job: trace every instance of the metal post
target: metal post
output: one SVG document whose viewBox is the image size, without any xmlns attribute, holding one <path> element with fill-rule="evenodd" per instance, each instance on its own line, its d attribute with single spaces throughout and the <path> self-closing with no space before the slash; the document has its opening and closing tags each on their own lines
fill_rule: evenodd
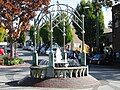
<svg viewBox="0 0 120 90">
<path fill-rule="evenodd" d="M 99 24 L 98 20 L 99 14 L 99 6 L 97 6 L 97 3 L 100 1 L 96 0 L 95 0 L 96 6 L 96 47 L 99 48 Z"/>
<path fill-rule="evenodd" d="M 64 61 L 67 62 L 67 54 L 65 46 L 65 35 L 66 37 L 65 28 L 65 19 L 63 19 L 63 39 L 64 37 L 63 42 L 63 48 L 64 46 L 63 56 L 62 56 Z"/>
<path fill-rule="evenodd" d="M 63 19 L 63 39 L 64 37 L 63 41 L 64 51 L 65 53 L 65 35 L 66 37 L 65 30 L 65 19 Z"/>
<path fill-rule="evenodd" d="M 84 36 L 85 31 L 84 28 L 84 17 L 86 16 L 82 15 L 82 52 L 81 59 L 81 63 L 82 65 L 86 65 L 86 59 L 84 49 L 84 43 L 85 45 Z"/>
<path fill-rule="evenodd" d="M 38 54 L 36 50 L 36 34 L 37 34 L 36 30 L 36 26 L 35 19 L 34 20 L 34 28 L 35 26 L 34 35 L 34 46 L 33 59 L 33 65 L 36 66 L 38 65 Z"/>
<path fill-rule="evenodd" d="M 98 24 L 98 18 L 99 14 L 97 9 L 96 14 L 97 14 L 96 17 L 96 45 L 98 49 L 99 47 L 99 24 L 98 26 L 99 22 Z"/>
<path fill-rule="evenodd" d="M 82 15 L 82 52 L 84 52 L 84 32 L 85 34 L 84 27 L 84 15 Z"/>
<path fill-rule="evenodd" d="M 34 51 L 36 51 L 36 37 L 37 33 L 38 32 L 34 31 Z"/>
<path fill-rule="evenodd" d="M 52 16 L 50 11 L 50 26 L 51 38 L 51 50 L 49 56 L 49 65 L 50 67 L 54 67 L 54 59 L 53 46 L 53 34 L 52 21 Z"/>
<path fill-rule="evenodd" d="M 52 22 L 52 17 L 50 12 L 50 25 L 51 37 L 51 53 L 53 50 L 53 35 Z"/>
</svg>

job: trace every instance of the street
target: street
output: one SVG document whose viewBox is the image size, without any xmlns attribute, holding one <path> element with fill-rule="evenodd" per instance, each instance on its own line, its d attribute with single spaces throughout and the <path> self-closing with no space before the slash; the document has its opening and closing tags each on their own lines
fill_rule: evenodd
<svg viewBox="0 0 120 90">
<path fill-rule="evenodd" d="M 90 69 L 89 67 L 90 71 L 90 73 L 89 71 L 90 75 L 91 75 L 101 82 L 101 86 L 99 87 L 95 87 L 95 90 L 98 90 L 96 89 L 101 90 L 110 90 L 108 89 L 113 90 L 120 90 L 120 66 L 115 66 L 101 65 L 89 65 Z"/>
<path fill-rule="evenodd" d="M 90 64 L 89 67 L 89 74 L 95 78 L 100 81 L 101 85 L 98 87 L 99 86 L 83 89 L 76 89 L 77 90 L 120 90 L 120 66 L 114 66 L 104 65 L 100 65 Z M 7 67 L 3 68 L 5 67 L 0 66 L 0 88 L 1 90 L 5 90 L 9 89 L 14 90 L 18 89 L 19 90 L 23 89 L 26 90 L 42 90 L 40 89 L 45 90 L 60 90 L 62 89 L 58 88 L 43 88 L 45 89 L 38 87 L 40 88 L 30 87 L 20 87 L 10 86 L 6 83 L 13 81 L 17 81 L 20 80 L 29 75 L 29 70 L 30 70 L 29 68 L 31 64 L 31 63 L 20 65 L 17 67 L 12 66 L 5 68 Z M 25 51 L 22 50 L 18 51 L 19 54 L 21 58 L 22 58 L 27 62 L 32 61 L 32 55 L 30 51 Z M 48 59 L 48 56 L 39 56 L 39 59 Z M 64 88 L 66 89 L 61 88 L 63 89 L 61 90 L 75 90 L 75 89 Z"/>
<path fill-rule="evenodd" d="M 33 54 L 33 53 L 34 52 L 25 50 L 19 49 L 18 48 L 17 53 L 18 53 L 20 58 L 21 58 L 26 62 L 30 62 L 28 63 L 32 64 Z M 42 55 L 37 57 L 39 58 L 37 59 L 42 60 L 49 60 L 49 57 L 44 55 L 42 56 Z"/>
<path fill-rule="evenodd" d="M 100 65 L 90 64 L 89 67 L 89 74 L 96 78 L 96 79 L 100 81 L 101 85 L 100 87 L 95 87 L 95 90 L 98 90 L 96 89 L 101 90 L 106 90 L 103 88 L 106 88 L 108 90 L 108 89 L 113 90 L 120 90 L 120 66 L 115 66 L 117 65 L 112 66 L 108 65 Z M 47 59 L 48 61 L 48 56 L 39 56 L 39 59 Z M 28 56 L 23 56 L 25 55 L 21 56 L 22 57 L 25 59 L 29 59 L 28 58 Z M 31 55 L 29 56 L 31 59 L 29 60 L 32 60 L 32 57 Z M 27 54 L 31 52 L 28 51 L 28 52 L 24 54 Z M 22 51 L 22 53 L 24 52 L 26 51 Z"/>
</svg>

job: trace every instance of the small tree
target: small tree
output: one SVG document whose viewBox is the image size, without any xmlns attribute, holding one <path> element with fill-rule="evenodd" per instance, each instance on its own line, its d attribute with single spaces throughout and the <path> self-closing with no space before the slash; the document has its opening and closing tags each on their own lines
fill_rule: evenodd
<svg viewBox="0 0 120 90">
<path fill-rule="evenodd" d="M 47 6 L 50 2 L 50 0 L 0 0 L 0 23 L 3 23 L 9 31 L 10 32 L 8 32 L 11 45 L 11 57 L 14 57 L 14 42 L 16 42 L 16 41 L 19 37 L 21 32 L 24 31 L 26 31 L 29 27 L 29 20 L 31 20 L 36 15 L 35 12 L 36 11 L 40 9 L 42 5 Z"/>
</svg>

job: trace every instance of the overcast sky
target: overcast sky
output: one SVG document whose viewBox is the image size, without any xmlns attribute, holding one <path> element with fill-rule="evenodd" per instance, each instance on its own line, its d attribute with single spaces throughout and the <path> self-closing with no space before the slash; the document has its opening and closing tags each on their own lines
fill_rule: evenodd
<svg viewBox="0 0 120 90">
<path fill-rule="evenodd" d="M 80 0 L 55 0 L 51 0 L 51 4 L 54 4 L 58 1 L 60 2 L 58 3 L 64 4 L 68 4 L 68 5 L 73 7 L 73 8 L 77 7 L 75 6 L 80 3 Z"/>
</svg>

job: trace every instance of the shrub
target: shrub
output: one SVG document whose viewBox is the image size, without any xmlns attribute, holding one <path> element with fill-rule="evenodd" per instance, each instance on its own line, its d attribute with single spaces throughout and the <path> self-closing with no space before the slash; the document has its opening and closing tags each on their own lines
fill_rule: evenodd
<svg viewBox="0 0 120 90">
<path fill-rule="evenodd" d="M 13 65 L 22 64 L 23 63 L 23 59 L 17 57 L 13 58 L 9 57 L 10 56 L 7 56 L 3 57 L 4 61 L 4 65 Z"/>
</svg>

